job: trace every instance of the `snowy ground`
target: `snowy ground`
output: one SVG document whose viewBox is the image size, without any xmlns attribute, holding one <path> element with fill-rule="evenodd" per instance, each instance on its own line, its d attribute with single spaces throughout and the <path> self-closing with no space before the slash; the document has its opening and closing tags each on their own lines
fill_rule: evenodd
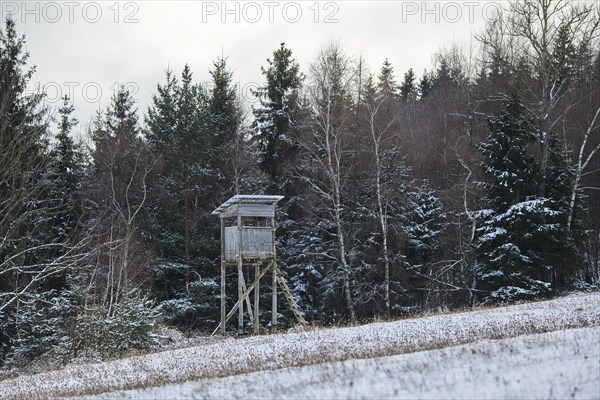
<svg viewBox="0 0 600 400">
<path fill-rule="evenodd" d="M 229 377 L 205 379 L 148 389 L 115 392 L 93 397 L 89 399 L 207 399 L 276 398 L 281 399 L 386 398 L 471 399 L 526 398 L 563 399 L 571 398 L 594 399 L 600 397 L 600 329 L 595 327 L 559 331 L 507 339 L 481 341 L 470 344 L 435 350 L 386 357 L 338 362 L 252 373 Z"/>
<path fill-rule="evenodd" d="M 315 398 L 348 397 L 381 397 L 542 398 L 555 397 L 600 398 L 600 369 L 598 344 L 600 340 L 600 293 L 574 295 L 549 301 L 385 323 L 376 323 L 351 328 L 319 329 L 298 333 L 209 341 L 204 345 L 95 364 L 73 365 L 60 370 L 29 376 L 22 376 L 0 382 L 0 398 L 44 398 L 60 396 L 81 396 L 110 392 L 101 398 L 152 398 L 311 397 Z M 116 392 L 140 388 L 142 391 Z"/>
</svg>

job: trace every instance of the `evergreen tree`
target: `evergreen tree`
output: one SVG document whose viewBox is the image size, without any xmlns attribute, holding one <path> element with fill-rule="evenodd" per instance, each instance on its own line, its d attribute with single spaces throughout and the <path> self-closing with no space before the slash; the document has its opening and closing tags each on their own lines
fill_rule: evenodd
<svg viewBox="0 0 600 400">
<path fill-rule="evenodd" d="M 362 92 L 361 97 L 362 105 L 370 104 L 374 104 L 377 92 L 377 89 L 375 84 L 373 75 L 369 74 L 365 80 L 362 86 Z"/>
<path fill-rule="evenodd" d="M 56 143 L 51 154 L 54 163 L 53 178 L 56 182 L 54 190 L 57 203 L 62 209 L 52 224 L 56 237 L 60 240 L 70 240 L 76 232 L 81 215 L 81 180 L 84 169 L 84 157 L 81 148 L 76 144 L 71 136 L 71 130 L 79 122 L 70 115 L 75 109 L 66 95 L 63 99 L 63 104 L 59 109 L 59 121 L 58 126 L 59 130 L 56 136 Z"/>
<path fill-rule="evenodd" d="M 159 241 L 161 254 L 168 258 L 178 257 L 177 262 L 190 263 L 192 219 L 196 212 L 192 203 L 193 198 L 206 196 L 210 191 L 209 178 L 215 174 L 211 170 L 209 159 L 212 139 L 210 130 L 211 124 L 206 95 L 200 86 L 193 84 L 191 72 L 187 64 L 182 71 L 181 84 L 168 72 L 165 86 L 158 85 L 158 95 L 153 95 L 153 104 L 148 111 L 146 135 L 154 153 L 160 156 L 159 181 L 156 190 L 163 191 L 163 207 L 176 211 L 179 218 L 165 217 L 164 211 L 159 211 L 157 217 L 162 219 L 160 234 L 169 236 Z M 179 236 L 176 247 L 167 244 Z"/>
<path fill-rule="evenodd" d="M 209 317 L 213 319 L 218 309 L 212 291 L 216 290 L 214 261 L 219 252 L 211 238 L 216 239 L 215 225 L 210 212 L 213 207 L 210 200 L 214 195 L 218 174 L 215 165 L 213 128 L 214 122 L 210 107 L 208 95 L 200 85 L 194 84 L 190 68 L 186 65 L 182 71 L 180 83 L 170 72 L 166 72 L 166 83 L 158 86 L 146 119 L 147 129 L 145 133 L 153 152 L 159 157 L 158 173 L 151 183 L 150 208 L 148 222 L 152 242 L 156 247 L 160 258 L 156 271 L 155 292 L 165 314 L 164 318 L 171 322 L 194 326 Z"/>
<path fill-rule="evenodd" d="M 97 142 L 96 145 L 102 144 L 106 140 L 118 142 L 125 147 L 130 144 L 132 144 L 139 138 L 140 130 L 137 112 L 139 112 L 135 106 L 135 101 L 130 92 L 121 86 L 118 91 L 112 95 L 110 106 L 106 110 L 104 116 L 105 120 L 101 130 L 98 132 L 94 132 L 93 139 Z"/>
<path fill-rule="evenodd" d="M 0 29 L 0 112 L 2 119 L 0 126 L 0 238 L 0 355 L 0 364 L 7 359 L 14 363 L 28 360 L 47 351 L 61 338 L 63 316 L 57 314 L 57 306 L 64 298 L 66 272 L 81 258 L 72 242 L 68 240 L 75 222 L 67 217 L 73 205 L 69 193 L 64 197 L 60 187 L 71 185 L 62 178 L 74 178 L 58 174 L 57 165 L 61 160 L 50 146 L 48 139 L 48 113 L 42 103 L 43 93 L 27 94 L 26 90 L 34 72 L 33 68 L 27 68 L 28 55 L 25 51 L 25 38 L 17 35 L 14 22 L 8 18 L 4 29 Z"/>
<path fill-rule="evenodd" d="M 404 78 L 400 86 L 400 93 L 401 99 L 405 102 L 414 97 L 416 93 L 415 76 L 414 72 L 412 68 L 411 68 L 404 74 Z"/>
<path fill-rule="evenodd" d="M 581 56 L 573 41 L 574 36 L 571 30 L 571 26 L 568 24 L 563 24 L 558 29 L 557 36 L 556 36 L 552 55 L 550 60 L 551 64 L 551 71 L 550 71 L 554 78 L 552 83 L 555 85 L 562 85 L 561 90 L 562 91 L 566 90 L 571 78 L 576 71 L 577 63 L 583 61 Z"/>
<path fill-rule="evenodd" d="M 211 144 L 213 161 L 213 168 L 220 173 L 218 184 L 220 190 L 214 191 L 212 200 L 213 204 L 220 204 L 223 200 L 239 191 L 243 158 L 244 142 L 244 130 L 241 125 L 242 114 L 236 93 L 236 87 L 233 81 L 233 73 L 227 68 L 227 58 L 220 57 L 213 63 L 213 67 L 209 72 L 212 78 L 211 87 L 208 100 L 213 129 L 213 140 Z"/>
<path fill-rule="evenodd" d="M 332 311 L 324 306 L 323 300 L 327 297 L 322 285 L 326 270 L 327 260 L 324 254 L 334 246 L 332 237 L 327 234 L 329 226 L 327 223 L 316 218 L 307 216 L 301 219 L 297 212 L 293 216 L 282 214 L 284 220 L 277 234 L 278 258 L 282 268 L 287 274 L 290 287 L 307 320 L 320 321 L 328 321 Z M 302 205 L 294 203 L 304 203 L 307 199 L 297 195 L 288 201 L 287 208 L 293 209 Z"/>
<path fill-rule="evenodd" d="M 349 188 L 347 193 L 348 203 L 345 207 L 345 212 L 348 216 L 348 230 L 353 296 L 356 300 L 356 308 L 358 315 L 368 318 L 383 314 L 390 315 L 402 289 L 398 284 L 405 258 L 401 248 L 401 238 L 404 222 L 402 218 L 403 206 L 407 200 L 407 187 L 406 180 L 410 173 L 410 169 L 405 163 L 398 147 L 386 143 L 385 136 L 369 138 L 372 142 L 361 145 L 362 151 L 357 158 L 359 163 L 350 181 L 360 183 Z M 388 117 L 381 113 L 377 122 L 385 124 Z M 369 129 L 377 129 L 376 124 L 370 125 Z"/>
<path fill-rule="evenodd" d="M 253 126 L 256 131 L 261 155 L 260 167 L 264 172 L 269 174 L 272 181 L 281 176 L 282 172 L 282 166 L 295 151 L 294 145 L 292 144 L 294 127 L 299 110 L 299 96 L 298 92 L 303 78 L 300 72 L 298 63 L 292 57 L 292 53 L 282 42 L 280 47 L 273 52 L 273 60 L 267 59 L 268 66 L 266 69 L 261 67 L 261 71 L 266 79 L 266 85 L 260 88 L 254 93 L 259 99 L 260 107 L 253 110 L 255 118 Z"/>
<path fill-rule="evenodd" d="M 3 246 L 0 250 L 0 263 L 10 257 L 9 253 L 20 247 L 33 249 L 47 239 L 48 232 L 41 232 L 48 227 L 45 223 L 51 215 L 45 212 L 48 199 L 49 182 L 47 174 L 51 160 L 47 156 L 48 145 L 47 136 L 47 111 L 42 105 L 43 93 L 26 94 L 27 87 L 35 68 L 25 69 L 29 55 L 25 51 L 25 38 L 17 35 L 13 19 L 7 19 L 5 29 L 0 31 L 0 111 L 2 115 L 2 123 L 0 127 L 0 172 L 0 230 Z M 30 251 L 26 257 L 32 261 L 36 258 L 35 251 Z M 21 262 L 27 262 L 24 258 Z"/>
<path fill-rule="evenodd" d="M 408 197 L 408 207 L 405 217 L 405 231 L 407 236 L 409 252 L 407 256 L 410 265 L 420 267 L 431 260 L 432 255 L 438 250 L 439 243 L 437 243 L 437 239 L 441 234 L 445 217 L 440 200 L 437 196 L 436 191 L 430 186 L 428 182 L 424 182 L 413 191 L 409 192 Z"/>
<path fill-rule="evenodd" d="M 570 197 L 573 189 L 574 170 L 570 165 L 570 157 L 563 143 L 556 134 L 552 133 L 549 143 L 549 150 L 548 167 L 546 173 L 546 194 L 550 208 L 556 212 L 551 218 L 547 218 L 546 222 L 553 225 L 553 229 L 547 231 L 545 243 L 545 258 L 552 268 L 551 275 L 551 280 L 554 292 L 560 290 L 572 283 L 577 271 L 581 270 L 582 260 L 579 254 L 577 243 L 581 243 L 585 233 L 582 219 L 583 211 L 581 207 L 582 201 L 581 197 L 576 201 L 571 230 L 567 230 Z"/>
<path fill-rule="evenodd" d="M 513 97 L 498 116 L 490 118 L 488 121 L 490 132 L 488 140 L 480 147 L 484 157 L 484 172 L 492 181 L 486 185 L 486 201 L 495 211 L 504 212 L 511 206 L 524 200 L 529 196 L 533 195 L 532 188 L 538 179 L 534 157 L 529 153 L 528 145 L 536 131 L 532 121 L 526 117 L 524 109 L 517 97 Z"/>
<path fill-rule="evenodd" d="M 395 79 L 394 74 L 394 70 L 390 62 L 386 58 L 383 63 L 378 76 L 378 81 L 377 88 L 380 93 L 388 94 L 392 96 L 397 96 L 398 92 L 398 88 Z"/>
<path fill-rule="evenodd" d="M 177 99 L 178 81 L 171 71 L 167 69 L 166 74 L 166 83 L 163 85 L 157 84 L 157 93 L 152 95 L 152 105 L 148 108 L 145 120 L 147 128 L 144 133 L 150 144 L 153 151 L 157 154 L 161 154 L 166 151 L 170 150 L 175 132 L 175 127 L 177 123 Z"/>
<path fill-rule="evenodd" d="M 214 139 L 219 143 L 225 143 L 229 144 L 233 143 L 240 123 L 239 116 L 240 118 L 237 102 L 236 89 L 233 83 L 233 73 L 227 68 L 227 58 L 219 57 L 213 63 L 213 67 L 209 72 L 212 78 L 212 84 L 209 96 L 209 106 L 215 127 L 217 131 Z"/>
<path fill-rule="evenodd" d="M 430 93 L 433 87 L 433 81 L 430 74 L 425 70 L 421 79 L 419 82 L 418 88 L 419 98 L 421 100 L 425 99 Z"/>
<path fill-rule="evenodd" d="M 446 59 L 442 58 L 438 67 L 434 74 L 434 78 L 432 82 L 432 90 L 444 90 L 450 87 L 454 82 L 450 68 Z"/>
<path fill-rule="evenodd" d="M 555 227 L 549 220 L 557 215 L 548 199 L 537 197 L 538 167 L 528 149 L 528 144 L 537 130 L 517 97 L 512 97 L 498 115 L 489 119 L 490 132 L 486 141 L 481 145 L 484 173 L 489 180 L 485 186 L 486 202 L 490 209 L 482 211 L 483 223 L 480 229 L 477 249 L 479 257 L 478 277 L 479 281 L 478 288 L 488 292 L 484 297 L 485 302 L 522 300 L 545 295 L 550 290 L 549 275 L 550 265 L 544 254 L 544 249 L 547 239 L 547 233 Z"/>
<path fill-rule="evenodd" d="M 405 213 L 403 219 L 405 232 L 407 239 L 407 246 L 406 259 L 408 274 L 409 287 L 417 289 L 415 294 L 422 306 L 428 306 L 427 297 L 431 294 L 435 281 L 431 279 L 436 272 L 431 263 L 440 246 L 438 240 L 443 230 L 446 217 L 436 192 L 427 181 L 420 183 L 413 191 L 408 193 L 408 199 Z M 430 290 L 424 291 L 425 287 Z"/>
<path fill-rule="evenodd" d="M 94 195 L 99 196 L 99 201 L 118 213 L 134 206 L 135 200 L 140 201 L 144 195 L 142 178 L 146 172 L 145 169 L 150 162 L 146 145 L 140 136 L 141 132 L 138 121 L 137 109 L 134 100 L 129 91 L 122 87 L 111 97 L 111 102 L 104 112 L 98 112 L 91 131 L 90 135 L 94 143 L 94 149 L 91 155 L 92 160 L 92 174 L 88 177 L 93 181 L 88 186 L 88 190 L 94 188 L 99 190 Z M 133 188 L 133 181 L 137 179 Z"/>
</svg>

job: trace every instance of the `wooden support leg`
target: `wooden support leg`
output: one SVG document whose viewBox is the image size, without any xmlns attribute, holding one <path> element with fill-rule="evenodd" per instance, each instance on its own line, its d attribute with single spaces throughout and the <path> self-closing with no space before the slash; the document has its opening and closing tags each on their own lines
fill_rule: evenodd
<svg viewBox="0 0 600 400">
<path fill-rule="evenodd" d="M 226 322 L 225 317 L 226 319 L 226 261 L 225 246 L 224 242 L 225 234 L 225 222 L 221 217 L 220 221 L 221 237 L 221 296 L 220 300 L 221 314 L 221 321 L 220 325 L 221 329 L 221 334 L 225 335 Z"/>
<path fill-rule="evenodd" d="M 271 265 L 272 273 L 272 331 L 273 333 L 277 332 L 277 265 L 275 261 L 272 261 Z"/>
<path fill-rule="evenodd" d="M 250 285 L 247 289 L 242 295 L 242 298 L 245 298 L 249 296 L 251 292 L 255 289 L 258 284 L 260 279 L 271 269 L 267 267 L 262 270 L 257 280 Z M 225 319 L 225 324 L 232 318 L 236 311 L 238 311 L 241 302 L 239 300 L 236 303 L 226 316 Z M 218 330 L 222 327 L 220 323 L 211 335 L 215 335 Z"/>
<path fill-rule="evenodd" d="M 253 324 L 254 330 L 254 334 L 258 335 L 260 333 L 259 326 L 260 321 L 259 320 L 259 314 L 260 280 L 260 265 L 258 262 L 255 266 L 255 282 L 258 282 L 254 290 L 254 320 Z"/>
<path fill-rule="evenodd" d="M 239 305 L 238 328 L 238 334 L 241 335 L 244 333 L 243 324 L 243 308 L 244 310 L 243 301 L 243 289 L 242 285 L 243 281 L 242 260 L 240 256 L 238 263 L 238 299 Z"/>
<path fill-rule="evenodd" d="M 223 261 L 221 264 L 221 305 L 220 303 L 221 309 L 221 321 L 220 325 L 221 329 L 221 334 L 225 335 L 225 331 L 226 323 L 225 319 L 226 317 L 226 265 Z"/>
</svg>

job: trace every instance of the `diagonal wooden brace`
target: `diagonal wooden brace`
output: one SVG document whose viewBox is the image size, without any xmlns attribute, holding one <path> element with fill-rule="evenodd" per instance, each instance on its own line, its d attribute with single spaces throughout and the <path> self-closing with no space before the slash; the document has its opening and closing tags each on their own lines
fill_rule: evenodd
<svg viewBox="0 0 600 400">
<path fill-rule="evenodd" d="M 265 268 L 258 276 L 254 281 L 242 295 L 241 301 L 248 299 L 249 295 L 252 291 L 258 284 L 260 280 L 267 272 L 271 270 L 271 268 Z M 240 300 L 238 300 L 230 311 L 227 315 L 224 323 L 226 324 L 228 321 L 240 307 Z M 221 326 L 221 321 L 213 332 L 211 336 L 215 335 L 215 333 L 219 330 Z"/>
<path fill-rule="evenodd" d="M 242 275 L 241 281 L 242 287 L 244 291 L 243 297 L 245 298 L 248 313 L 253 324 L 254 324 L 254 318 L 249 296 L 250 292 L 247 289 L 244 277 Z"/>
</svg>

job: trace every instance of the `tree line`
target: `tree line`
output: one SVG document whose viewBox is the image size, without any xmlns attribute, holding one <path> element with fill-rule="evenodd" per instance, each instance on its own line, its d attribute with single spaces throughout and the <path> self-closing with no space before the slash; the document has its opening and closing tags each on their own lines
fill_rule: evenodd
<svg viewBox="0 0 600 400">
<path fill-rule="evenodd" d="M 219 320 L 219 225 L 210 211 L 234 194 L 284 194 L 278 214 L 278 261 L 307 319 L 317 324 L 363 321 L 379 317 L 397 317 L 433 310 L 536 299 L 598 285 L 600 261 L 600 54 L 598 44 L 598 8 L 581 2 L 523 0 L 498 13 L 475 38 L 481 47 L 474 55 L 453 45 L 437 53 L 434 68 L 418 77 L 411 68 L 399 80 L 387 59 L 374 75 L 362 57 L 349 56 L 338 41 L 324 45 L 310 64 L 302 68 L 283 42 L 261 68 L 264 82 L 254 93 L 258 104 L 249 110 L 236 95 L 236 85 L 226 58 L 216 58 L 210 71 L 210 89 L 196 83 L 189 65 L 180 72 L 166 71 L 164 81 L 158 84 L 148 109 L 140 113 L 130 93 L 122 87 L 86 129 L 91 145 L 85 146 L 73 140 L 73 104 L 65 97 L 55 119 L 43 101 L 45 94 L 25 92 L 35 69 L 28 66 L 24 39 L 9 19 L 0 33 L 0 257 L 0 356 L 4 365 L 25 365 L 37 359 L 61 364 L 79 356 L 112 357 L 150 344 L 156 320 L 187 330 L 212 331 Z M 293 323 L 291 312 L 279 309 L 283 323 Z"/>
</svg>

